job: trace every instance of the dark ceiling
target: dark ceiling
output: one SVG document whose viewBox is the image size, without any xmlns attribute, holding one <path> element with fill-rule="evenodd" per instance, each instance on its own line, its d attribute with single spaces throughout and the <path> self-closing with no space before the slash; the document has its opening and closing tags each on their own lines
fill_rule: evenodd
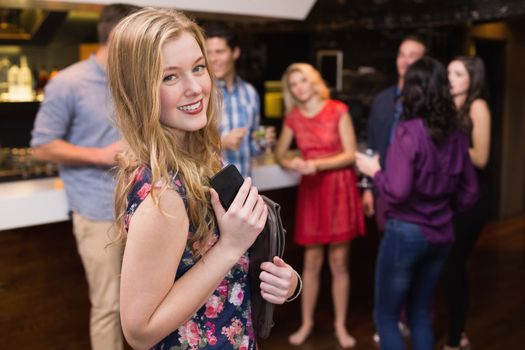
<svg viewBox="0 0 525 350">
<path fill-rule="evenodd" d="M 390 0 L 318 0 L 314 6 L 307 20 L 308 24 L 321 30 L 326 29 L 335 29 L 349 27 L 363 27 L 371 29 L 409 27 L 414 28 L 422 25 L 429 26 L 440 26 L 458 24 L 468 22 L 482 22 L 499 20 L 519 16 L 525 16 L 525 0 L 519 0 Z"/>
</svg>

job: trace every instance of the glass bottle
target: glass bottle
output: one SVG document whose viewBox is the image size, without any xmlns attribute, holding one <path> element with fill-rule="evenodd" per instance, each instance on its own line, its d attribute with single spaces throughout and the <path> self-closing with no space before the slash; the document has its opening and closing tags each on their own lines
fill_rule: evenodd
<svg viewBox="0 0 525 350">
<path fill-rule="evenodd" d="M 25 101 L 29 101 L 33 100 L 33 78 L 32 73 L 27 63 L 27 56 L 21 56 L 20 61 L 20 67 L 19 74 L 18 78 L 20 87 L 20 96 L 21 100 Z"/>
<path fill-rule="evenodd" d="M 7 57 L 3 57 L 0 61 L 0 101 L 4 101 L 8 99 L 9 85 L 8 77 L 8 73 L 10 66 L 10 62 L 8 58 Z"/>
<path fill-rule="evenodd" d="M 19 79 L 18 81 L 19 73 L 19 68 L 16 64 L 12 64 L 8 70 L 8 100 L 13 101 L 18 101 L 19 99 Z"/>
</svg>

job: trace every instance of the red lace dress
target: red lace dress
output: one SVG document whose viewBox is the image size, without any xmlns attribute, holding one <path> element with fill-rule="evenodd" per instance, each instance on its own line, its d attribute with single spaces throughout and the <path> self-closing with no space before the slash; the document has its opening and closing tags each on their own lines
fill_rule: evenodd
<svg viewBox="0 0 525 350">
<path fill-rule="evenodd" d="M 299 245 L 326 244 L 348 241 L 358 236 L 365 234 L 364 217 L 361 206 L 359 193 L 356 183 L 356 176 L 352 167 L 321 171 L 313 175 L 303 176 L 300 183 L 298 191 L 295 231 L 295 240 Z M 312 117 L 306 117 L 296 108 L 291 111 L 284 121 L 285 125 L 293 130 L 297 145 L 305 159 L 312 159 L 328 157 L 339 153 L 343 150 L 338 127 L 340 119 L 348 111 L 348 107 L 341 102 L 334 100 L 328 100 L 320 112 Z"/>
</svg>

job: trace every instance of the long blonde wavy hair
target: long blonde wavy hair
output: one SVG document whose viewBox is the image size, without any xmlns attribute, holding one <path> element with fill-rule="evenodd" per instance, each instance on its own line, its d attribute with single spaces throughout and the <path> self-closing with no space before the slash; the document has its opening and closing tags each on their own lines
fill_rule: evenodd
<svg viewBox="0 0 525 350">
<path fill-rule="evenodd" d="M 313 86 L 315 92 L 324 100 L 329 99 L 330 97 L 330 92 L 320 73 L 311 65 L 307 63 L 293 63 L 287 67 L 281 79 L 286 115 L 298 104 L 298 102 L 291 92 L 289 84 L 289 78 L 292 73 L 297 72 L 301 72 Z"/>
<path fill-rule="evenodd" d="M 195 38 L 202 52 L 208 70 L 208 60 L 205 48 L 205 40 L 200 27 L 181 12 L 171 9 L 144 8 L 121 21 L 112 33 L 109 44 L 108 69 L 109 83 L 115 106 L 116 122 L 125 140 L 129 145 L 129 150 L 118 157 L 118 169 L 115 199 L 116 224 L 119 231 L 119 239 L 124 241 L 125 237 L 124 220 L 128 205 L 128 195 L 132 187 L 135 176 L 143 166 L 150 167 L 152 174 L 152 184 L 162 183 L 160 190 L 154 189 L 152 194 L 155 204 L 159 205 L 159 197 L 170 185 L 170 172 L 175 172 L 180 176 L 186 188 L 189 217 L 195 228 L 194 236 L 190 237 L 189 247 L 194 247 L 194 242 L 205 242 L 211 238 L 215 223 L 209 196 L 209 178 L 220 169 L 220 138 L 218 130 L 218 122 L 220 107 L 220 99 L 212 78 L 211 92 L 207 110 L 207 125 L 200 130 L 186 133 L 182 140 L 176 139 L 170 128 L 160 123 L 160 88 L 163 76 L 162 47 L 169 41 L 178 37 L 183 33 L 189 33 Z M 202 252 L 193 250 L 199 258 Z"/>
</svg>

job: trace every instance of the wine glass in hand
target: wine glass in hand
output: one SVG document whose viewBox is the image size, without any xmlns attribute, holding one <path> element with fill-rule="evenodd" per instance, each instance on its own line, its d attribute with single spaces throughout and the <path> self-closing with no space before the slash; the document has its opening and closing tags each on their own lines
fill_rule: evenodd
<svg viewBox="0 0 525 350">
<path fill-rule="evenodd" d="M 260 126 L 254 133 L 254 137 L 258 146 L 263 150 L 265 155 L 268 155 L 272 153 L 272 147 L 275 141 L 275 128 L 272 126 Z"/>
<path fill-rule="evenodd" d="M 358 170 L 358 173 L 361 177 L 359 181 L 357 182 L 357 186 L 362 189 L 369 189 L 373 188 L 373 183 L 371 178 L 363 174 Z M 366 145 L 361 147 L 360 148 L 360 152 L 368 156 L 368 157 L 372 157 L 375 156 L 376 152 L 371 148 L 367 148 Z"/>
</svg>

